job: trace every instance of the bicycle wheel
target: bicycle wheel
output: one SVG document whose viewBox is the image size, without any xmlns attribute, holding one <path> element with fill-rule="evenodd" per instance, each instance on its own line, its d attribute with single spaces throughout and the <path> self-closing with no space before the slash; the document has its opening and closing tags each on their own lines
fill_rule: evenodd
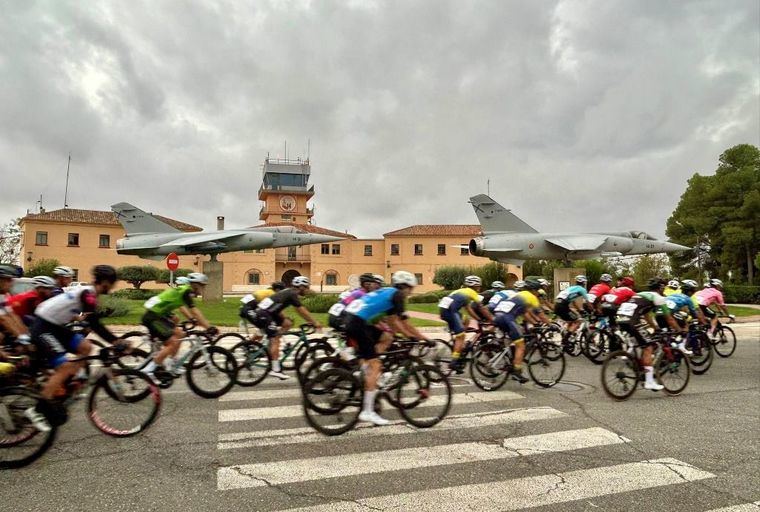
<svg viewBox="0 0 760 512">
<path fill-rule="evenodd" d="M 663 354 L 658 360 L 654 368 L 655 376 L 664 387 L 664 391 L 668 394 L 673 395 L 677 395 L 683 392 L 687 386 L 691 375 L 691 369 L 688 357 L 678 348 L 669 348 L 670 354 L 663 350 Z"/>
<path fill-rule="evenodd" d="M 116 437 L 130 437 L 143 431 L 151 425 L 157 417 L 161 406 L 161 394 L 159 388 L 145 375 L 137 370 L 123 369 L 113 369 L 110 376 L 106 374 L 100 377 L 90 391 L 87 406 L 88 418 L 97 429 L 108 435 Z"/>
<path fill-rule="evenodd" d="M 587 341 L 584 347 L 584 354 L 589 360 L 595 364 L 600 365 L 603 363 L 606 354 L 609 350 L 611 335 L 604 331 L 593 331 L 587 339 Z"/>
<path fill-rule="evenodd" d="M 721 325 L 718 329 L 718 334 L 717 339 L 713 340 L 713 345 L 718 356 L 726 358 L 732 355 L 736 349 L 736 337 L 734 331 L 729 327 Z"/>
<path fill-rule="evenodd" d="M 226 333 L 220 335 L 211 341 L 212 346 L 218 346 L 225 349 L 230 350 L 241 342 L 247 341 L 248 339 L 242 335 L 238 333 Z"/>
<path fill-rule="evenodd" d="M 564 355 L 557 345 L 540 342 L 530 348 L 525 358 L 529 375 L 538 386 L 546 388 L 551 387 L 560 381 L 565 371 L 566 364 Z"/>
<path fill-rule="evenodd" d="M 577 337 L 575 336 L 576 332 L 572 334 L 567 336 L 563 341 L 564 348 L 564 352 L 573 357 L 577 357 L 582 353 L 583 347 L 581 340 L 581 338 L 585 335 L 581 334 Z"/>
<path fill-rule="evenodd" d="M 296 371 L 299 382 L 303 383 L 305 376 L 312 365 L 315 361 L 322 358 L 331 356 L 335 353 L 335 349 L 326 342 L 322 341 L 323 342 L 316 343 L 309 347 L 308 350 L 304 351 L 301 357 L 301 360 L 297 362 Z"/>
<path fill-rule="evenodd" d="M 129 346 L 129 350 L 118 357 L 117 363 L 121 368 L 130 369 L 137 369 L 144 365 L 149 357 L 152 350 L 150 336 L 146 333 L 138 331 L 132 331 L 121 336 L 120 340 L 127 342 Z"/>
<path fill-rule="evenodd" d="M 351 361 L 345 361 L 338 356 L 327 356 L 314 361 L 308 369 L 304 372 L 301 383 L 302 391 L 305 389 L 307 383 L 312 380 L 322 372 L 334 368 L 342 368 L 351 371 L 358 369 L 358 358 Z"/>
<path fill-rule="evenodd" d="M 635 357 L 625 350 L 619 350 L 608 355 L 602 365 L 601 378 L 602 385 L 605 392 L 608 396 L 616 400 L 620 401 L 628 399 L 637 389 L 640 378 L 641 371 L 638 362 Z"/>
<path fill-rule="evenodd" d="M 470 366 L 470 375 L 475 385 L 479 388 L 485 391 L 495 391 L 502 387 L 505 383 L 508 377 L 508 372 L 511 365 L 508 357 L 503 346 L 496 343 L 490 343 L 481 345 L 475 349 Z"/>
<path fill-rule="evenodd" d="M 690 357 L 692 372 L 696 375 L 701 375 L 707 372 L 713 363 L 714 355 L 713 346 L 706 334 L 700 333 L 697 338 L 696 346 L 690 346 L 689 348 L 693 353 Z"/>
<path fill-rule="evenodd" d="M 435 347 L 432 347 L 428 353 L 423 358 L 427 364 L 435 366 L 440 372 L 444 376 L 448 377 L 452 372 L 450 365 L 452 360 L 453 343 L 452 342 L 439 339 L 435 339 Z"/>
<path fill-rule="evenodd" d="M 410 424 L 419 428 L 429 428 L 435 425 L 445 418 L 451 408 L 452 392 L 450 381 L 433 365 L 415 365 L 410 366 L 395 391 L 396 406 L 404 419 Z"/>
<path fill-rule="evenodd" d="M 362 406 L 363 394 L 362 385 L 359 379 L 351 372 L 341 368 L 331 368 L 318 374 L 304 386 L 303 395 L 303 408 L 307 423 L 318 431 L 326 435 L 340 435 L 351 429 L 356 425 Z"/>
<path fill-rule="evenodd" d="M 208 346 L 194 354 L 188 364 L 186 375 L 188 385 L 193 392 L 204 398 L 217 398 L 225 394 L 232 388 L 236 381 L 237 366 L 234 357 L 229 351 L 217 346 Z"/>
<path fill-rule="evenodd" d="M 232 354 L 238 367 L 235 381 L 238 385 L 246 387 L 254 386 L 263 381 L 271 370 L 271 358 L 266 347 L 260 343 L 248 340 L 245 340 L 240 342 L 231 349 Z"/>
<path fill-rule="evenodd" d="M 42 432 L 37 430 L 24 415 L 24 411 L 37 405 L 42 400 L 38 395 L 27 388 L 12 387 L 0 389 L 0 469 L 12 469 L 19 468 L 29 465 L 40 457 L 50 448 L 57 434 L 57 426 L 43 407 L 43 413 L 52 429 L 48 432 Z"/>
</svg>

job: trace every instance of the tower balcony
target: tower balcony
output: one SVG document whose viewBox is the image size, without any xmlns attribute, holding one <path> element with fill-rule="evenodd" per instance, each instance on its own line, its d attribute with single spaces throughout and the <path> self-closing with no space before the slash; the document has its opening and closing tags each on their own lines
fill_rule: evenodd
<svg viewBox="0 0 760 512">
<path fill-rule="evenodd" d="M 310 188 L 296 186 L 274 185 L 266 185 L 262 184 L 259 189 L 258 194 L 258 200 L 265 200 L 268 195 L 273 193 L 280 194 L 305 195 L 310 198 L 315 194 L 314 188 L 313 184 Z"/>
</svg>

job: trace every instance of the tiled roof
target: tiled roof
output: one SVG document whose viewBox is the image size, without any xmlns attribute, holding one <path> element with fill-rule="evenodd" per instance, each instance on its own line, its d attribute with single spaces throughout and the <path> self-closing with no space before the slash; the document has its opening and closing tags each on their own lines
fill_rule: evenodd
<svg viewBox="0 0 760 512">
<path fill-rule="evenodd" d="M 258 226 L 291 226 L 309 233 L 320 234 L 350 239 L 355 239 L 357 238 L 353 235 L 324 228 L 308 224 L 284 222 L 269 222 Z"/>
<path fill-rule="evenodd" d="M 52 222 L 93 224 L 106 225 L 119 225 L 115 213 L 108 211 L 87 210 L 79 209 L 65 208 L 37 214 L 27 214 L 22 220 L 26 221 L 37 220 Z M 182 231 L 189 232 L 202 231 L 202 228 L 179 221 L 154 214 L 156 218 Z"/>
<path fill-rule="evenodd" d="M 435 224 L 428 225 L 414 225 L 391 232 L 385 233 L 384 237 L 393 236 L 461 236 L 465 237 L 482 235 L 482 229 L 480 225 Z"/>
</svg>

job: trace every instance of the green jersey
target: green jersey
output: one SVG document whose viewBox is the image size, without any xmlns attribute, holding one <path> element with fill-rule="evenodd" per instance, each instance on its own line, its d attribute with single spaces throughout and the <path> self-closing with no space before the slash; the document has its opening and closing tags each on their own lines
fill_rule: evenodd
<svg viewBox="0 0 760 512">
<path fill-rule="evenodd" d="M 169 288 L 158 295 L 151 298 L 144 303 L 144 307 L 148 310 L 160 316 L 167 316 L 180 307 L 185 306 L 190 308 L 194 307 L 193 299 L 195 295 L 190 285 L 184 285 L 174 288 Z"/>
</svg>

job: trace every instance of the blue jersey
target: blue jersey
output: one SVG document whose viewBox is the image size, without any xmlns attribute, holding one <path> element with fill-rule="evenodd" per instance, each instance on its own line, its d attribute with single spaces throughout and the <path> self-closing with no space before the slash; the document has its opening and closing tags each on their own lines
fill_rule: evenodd
<svg viewBox="0 0 760 512">
<path fill-rule="evenodd" d="M 375 324 L 385 316 L 390 315 L 401 315 L 404 311 L 404 299 L 401 291 L 394 287 L 385 287 L 367 294 L 362 297 L 351 302 L 346 309 L 347 312 L 360 318 L 370 324 Z"/>
<path fill-rule="evenodd" d="M 573 285 L 564 290 L 558 294 L 555 300 L 563 300 L 569 302 L 571 302 L 581 297 L 587 298 L 587 292 L 585 288 L 581 286 L 577 285 Z"/>
<path fill-rule="evenodd" d="M 513 290 L 503 290 L 495 293 L 487 305 L 490 311 L 493 312 L 500 302 L 510 299 L 515 296 L 517 292 Z"/>
<path fill-rule="evenodd" d="M 696 316 L 697 314 L 691 297 L 681 293 L 675 293 L 665 297 L 665 304 L 659 308 L 664 313 L 666 308 L 671 314 L 687 308 L 692 316 Z"/>
</svg>

